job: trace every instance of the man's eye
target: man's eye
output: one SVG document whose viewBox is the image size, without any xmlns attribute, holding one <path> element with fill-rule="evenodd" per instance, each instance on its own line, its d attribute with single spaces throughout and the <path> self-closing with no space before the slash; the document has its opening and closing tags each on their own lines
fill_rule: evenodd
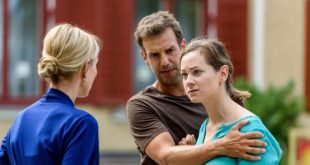
<svg viewBox="0 0 310 165">
<path fill-rule="evenodd" d="M 172 48 L 170 49 L 169 49 L 165 52 L 168 54 L 174 51 L 173 50 Z"/>
<path fill-rule="evenodd" d="M 151 57 L 157 57 L 159 55 L 156 53 L 152 53 L 148 55 Z"/>
</svg>

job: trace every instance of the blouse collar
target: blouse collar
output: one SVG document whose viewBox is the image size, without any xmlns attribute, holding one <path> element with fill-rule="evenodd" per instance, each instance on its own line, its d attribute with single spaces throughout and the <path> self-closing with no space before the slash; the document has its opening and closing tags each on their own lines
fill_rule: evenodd
<svg viewBox="0 0 310 165">
<path fill-rule="evenodd" d="M 46 101 L 56 100 L 60 102 L 65 103 L 65 104 L 74 106 L 74 104 L 68 95 L 61 91 L 57 89 L 53 88 L 49 88 L 48 90 L 43 97 Z"/>
</svg>

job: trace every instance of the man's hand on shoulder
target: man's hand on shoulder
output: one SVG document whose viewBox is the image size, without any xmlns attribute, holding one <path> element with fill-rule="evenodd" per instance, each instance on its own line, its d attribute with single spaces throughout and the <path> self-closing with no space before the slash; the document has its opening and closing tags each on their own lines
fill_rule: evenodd
<svg viewBox="0 0 310 165">
<path fill-rule="evenodd" d="M 263 137 L 263 134 L 259 132 L 251 132 L 243 133 L 239 131 L 241 127 L 242 127 L 250 122 L 246 120 L 242 121 L 235 125 L 227 135 L 221 139 L 218 140 L 217 147 L 221 151 L 217 151 L 222 155 L 249 160 L 256 161 L 254 160 L 259 160 L 260 158 L 259 154 L 261 154 L 265 152 L 265 148 L 266 144 L 264 141 L 258 140 L 256 139 Z"/>
</svg>

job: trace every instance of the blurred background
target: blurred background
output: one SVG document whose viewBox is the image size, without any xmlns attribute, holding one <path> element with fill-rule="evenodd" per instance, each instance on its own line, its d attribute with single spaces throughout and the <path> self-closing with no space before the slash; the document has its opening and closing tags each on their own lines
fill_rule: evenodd
<svg viewBox="0 0 310 165">
<path fill-rule="evenodd" d="M 36 65 L 41 54 L 42 40 L 46 32 L 56 24 L 66 22 L 77 25 L 98 36 L 103 40 L 103 46 L 98 67 L 98 74 L 89 97 L 78 101 L 78 106 L 85 109 L 93 115 L 99 123 L 101 164 L 112 165 L 125 165 L 138 164 L 139 160 L 134 141 L 129 132 L 124 114 L 126 101 L 133 95 L 151 83 L 155 80 L 153 74 L 145 64 L 139 54 L 139 49 L 134 40 L 133 33 L 138 22 L 144 16 L 159 10 L 168 10 L 173 13 L 182 26 L 185 37 L 187 41 L 198 35 L 204 35 L 221 40 L 229 50 L 235 67 L 234 74 L 237 88 L 249 90 L 253 95 L 245 106 L 261 117 L 266 125 L 278 140 L 284 152 L 281 164 L 290 164 L 310 165 L 310 159 L 310 38 L 310 0 L 0 0 L 0 140 L 4 137 L 16 114 L 23 108 L 42 96 L 47 88 L 47 84 L 38 78 Z"/>
</svg>

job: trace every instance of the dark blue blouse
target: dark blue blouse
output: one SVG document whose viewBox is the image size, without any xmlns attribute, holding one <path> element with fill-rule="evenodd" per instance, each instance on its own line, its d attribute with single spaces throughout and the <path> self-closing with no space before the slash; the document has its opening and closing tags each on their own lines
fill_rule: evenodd
<svg viewBox="0 0 310 165">
<path fill-rule="evenodd" d="M 94 117 L 93 117 L 87 112 L 77 109 L 69 97 L 61 91 L 50 88 L 47 92 L 41 99 L 18 113 L 6 136 L 2 142 L 0 150 L 0 165 L 5 164 L 31 165 L 38 164 L 68 164 L 72 165 L 75 164 L 84 165 L 99 164 L 98 124 Z"/>
</svg>

